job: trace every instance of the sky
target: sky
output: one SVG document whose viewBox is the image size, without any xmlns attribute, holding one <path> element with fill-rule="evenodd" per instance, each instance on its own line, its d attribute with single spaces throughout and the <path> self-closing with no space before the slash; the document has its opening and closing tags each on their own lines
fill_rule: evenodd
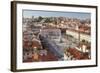
<svg viewBox="0 0 100 73">
<path fill-rule="evenodd" d="M 23 10 L 23 17 L 32 17 L 32 16 L 36 17 L 40 16 L 47 17 L 61 17 L 59 16 L 64 17 L 74 18 L 81 19 L 90 19 L 91 18 L 91 14 L 90 13 L 78 12 L 68 12 L 54 11 L 41 11 L 37 10 L 39 11 L 35 10 Z"/>
</svg>

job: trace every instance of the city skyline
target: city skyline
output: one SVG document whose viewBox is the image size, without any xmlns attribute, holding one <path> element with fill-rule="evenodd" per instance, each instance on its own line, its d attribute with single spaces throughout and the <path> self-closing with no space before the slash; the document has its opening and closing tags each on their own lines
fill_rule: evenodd
<svg viewBox="0 0 100 73">
<path fill-rule="evenodd" d="M 91 14 L 90 13 L 78 12 L 65 12 L 61 11 L 63 12 L 59 11 L 47 11 L 33 10 L 23 10 L 23 17 L 29 18 L 33 16 L 38 17 L 38 16 L 47 17 L 66 17 L 73 18 L 82 19 L 80 20 L 85 19 L 90 19 L 91 18 Z"/>
</svg>

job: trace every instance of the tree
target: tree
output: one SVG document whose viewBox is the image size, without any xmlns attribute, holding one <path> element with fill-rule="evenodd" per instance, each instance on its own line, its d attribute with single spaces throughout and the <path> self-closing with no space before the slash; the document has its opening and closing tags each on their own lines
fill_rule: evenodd
<svg viewBox="0 0 100 73">
<path fill-rule="evenodd" d="M 51 22 L 50 18 L 46 18 L 45 22 L 47 22 L 45 23 Z"/>
<path fill-rule="evenodd" d="M 44 18 L 40 16 L 39 16 L 38 18 L 38 22 L 39 22 Z"/>
</svg>

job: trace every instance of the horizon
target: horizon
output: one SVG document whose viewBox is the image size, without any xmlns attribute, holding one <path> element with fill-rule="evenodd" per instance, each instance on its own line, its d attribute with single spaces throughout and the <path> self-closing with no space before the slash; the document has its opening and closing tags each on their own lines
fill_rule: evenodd
<svg viewBox="0 0 100 73">
<path fill-rule="evenodd" d="M 72 18 L 76 18 L 82 20 L 87 19 L 91 19 L 91 14 L 90 13 L 80 12 L 71 12 L 57 11 L 47 11 L 33 10 L 23 10 L 23 14 L 22 14 L 24 18 L 31 18 L 32 16 L 37 17 L 41 16 L 42 17 L 63 17 Z"/>
</svg>

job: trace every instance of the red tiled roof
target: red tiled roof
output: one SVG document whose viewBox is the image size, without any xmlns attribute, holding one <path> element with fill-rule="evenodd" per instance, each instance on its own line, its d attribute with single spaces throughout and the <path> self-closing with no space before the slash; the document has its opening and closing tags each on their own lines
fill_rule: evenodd
<svg viewBox="0 0 100 73">
<path fill-rule="evenodd" d="M 81 52 L 74 48 L 70 48 L 69 50 L 68 48 L 68 52 L 70 52 L 71 56 L 72 54 L 74 58 L 79 59 L 88 59 L 88 55 L 85 54 Z"/>
</svg>

